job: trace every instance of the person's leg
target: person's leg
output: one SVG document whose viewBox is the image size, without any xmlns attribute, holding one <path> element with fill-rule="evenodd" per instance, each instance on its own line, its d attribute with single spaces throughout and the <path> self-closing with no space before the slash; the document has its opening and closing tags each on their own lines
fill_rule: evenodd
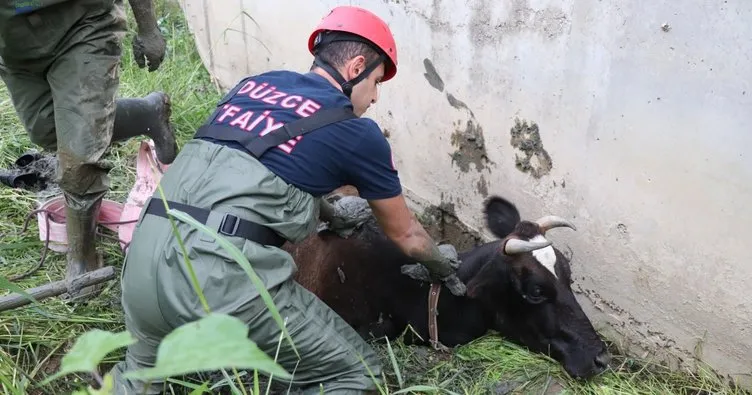
<svg viewBox="0 0 752 395">
<path fill-rule="evenodd" d="M 148 383 L 137 380 L 127 379 L 122 376 L 126 373 L 155 366 L 157 351 L 160 343 L 171 330 L 163 321 L 161 317 L 155 316 L 154 322 L 143 319 L 151 311 L 158 312 L 153 299 L 149 303 L 138 306 L 131 304 L 132 308 L 137 308 L 141 310 L 135 315 L 126 311 L 124 315 L 125 319 L 125 329 L 138 341 L 126 347 L 125 360 L 114 365 L 110 371 L 115 386 L 113 395 L 139 394 L 152 395 L 164 393 L 165 381 L 160 379 Z"/>
<path fill-rule="evenodd" d="M 158 160 L 164 164 L 171 164 L 177 155 L 178 149 L 174 130 L 170 122 L 171 110 L 171 104 L 169 96 L 162 92 L 153 92 L 142 98 L 117 98 L 112 142 L 123 141 L 141 135 L 147 136 L 154 141 L 155 149 Z"/>
<path fill-rule="evenodd" d="M 110 371 L 114 384 L 114 395 L 143 394 L 151 395 L 163 393 L 165 385 L 164 380 L 157 380 L 147 383 L 138 380 L 126 379 L 123 375 L 128 372 L 154 367 L 159 344 L 174 328 L 165 320 L 160 303 L 158 287 L 170 285 L 159 282 L 158 267 L 165 264 L 164 255 L 154 251 L 162 251 L 166 249 L 158 236 L 146 241 L 131 244 L 124 261 L 120 279 L 121 293 L 121 302 L 125 323 L 125 329 L 138 341 L 126 347 L 125 359 L 117 363 Z"/>
<path fill-rule="evenodd" d="M 376 383 L 381 384 L 382 366 L 375 352 L 345 321 L 314 295 L 292 280 L 288 280 L 277 290 L 274 300 L 283 320 L 287 319 L 287 329 L 301 357 L 300 361 L 286 339 L 282 340 L 277 362 L 293 375 L 292 384 L 303 389 L 305 394 L 318 394 L 322 386 L 324 394 L 367 394 L 377 390 Z M 249 337 L 267 354 L 274 357 L 278 345 L 281 331 L 268 310 L 264 310 L 253 318 L 238 317 L 249 323 Z M 260 297 L 256 303 L 263 303 Z"/>
<path fill-rule="evenodd" d="M 55 125 L 52 94 L 48 83 L 42 73 L 35 73 L 27 68 L 14 67 L 7 64 L 0 57 L 0 76 L 7 88 L 14 108 L 32 143 L 36 144 L 49 151 L 56 151 Z"/>
<path fill-rule="evenodd" d="M 58 169 L 57 179 L 65 197 L 68 248 L 67 278 L 69 279 L 101 267 L 102 263 L 96 252 L 95 231 L 101 200 L 109 189 L 108 171 L 112 168 L 104 160 L 104 156 L 111 141 L 115 114 L 115 96 L 118 88 L 121 45 L 126 26 L 125 16 L 122 7 L 122 0 L 117 0 L 111 10 L 91 10 L 88 15 L 72 26 L 47 74 L 53 97 L 57 141 Z M 102 287 L 89 287 L 83 290 L 70 290 L 68 294 L 72 299 L 86 298 Z"/>
</svg>

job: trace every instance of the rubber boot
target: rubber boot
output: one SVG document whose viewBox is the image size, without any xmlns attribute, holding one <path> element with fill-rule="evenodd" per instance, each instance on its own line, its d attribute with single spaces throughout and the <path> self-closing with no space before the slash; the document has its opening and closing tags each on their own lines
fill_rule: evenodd
<svg viewBox="0 0 752 395">
<path fill-rule="evenodd" d="M 101 284 L 78 289 L 71 289 L 71 280 L 87 272 L 93 271 L 103 267 L 103 260 L 96 250 L 96 233 L 97 221 L 101 205 L 101 197 L 92 203 L 87 205 L 82 209 L 74 208 L 66 199 L 66 229 L 68 242 L 66 280 L 68 281 L 68 293 L 62 297 L 70 302 L 77 302 L 87 300 L 97 295 L 101 289 Z"/>
<path fill-rule="evenodd" d="M 42 179 L 38 173 L 34 172 L 24 172 L 17 170 L 10 170 L 0 169 L 0 184 L 16 189 L 23 189 L 33 191 L 43 190 L 46 186 L 46 182 Z"/>
<path fill-rule="evenodd" d="M 145 135 L 154 141 L 157 156 L 158 160 L 164 164 L 170 164 L 174 161 L 178 150 L 174 130 L 170 122 L 171 110 L 171 104 L 169 96 L 162 92 L 153 92 L 142 98 L 123 98 L 117 99 L 112 142 L 123 141 L 136 136 Z"/>
</svg>

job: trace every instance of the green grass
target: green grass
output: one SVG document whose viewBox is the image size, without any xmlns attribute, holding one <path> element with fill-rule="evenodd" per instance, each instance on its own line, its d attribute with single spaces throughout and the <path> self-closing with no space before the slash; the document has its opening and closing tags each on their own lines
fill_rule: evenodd
<svg viewBox="0 0 752 395">
<path fill-rule="evenodd" d="M 453 355 L 438 354 L 422 347 L 409 347 L 398 341 L 392 343 L 392 355 L 383 344 L 376 347 L 382 355 L 388 383 L 392 392 L 399 389 L 397 383 L 402 380 L 403 386 L 430 385 L 458 393 L 503 393 L 507 390 L 517 393 L 541 394 L 559 387 L 568 393 L 597 394 L 742 394 L 708 369 L 678 373 L 656 365 L 621 356 L 614 357 L 613 370 L 589 382 L 576 382 L 569 379 L 555 362 L 490 335 L 459 348 Z M 46 317 L 27 307 L 0 314 L 0 388 L 4 394 L 39 393 L 62 394 L 91 383 L 89 375 L 69 375 L 42 388 L 31 388 L 59 369 L 59 359 L 78 336 L 88 330 L 96 328 L 117 332 L 124 329 L 122 311 L 119 305 L 119 282 L 110 280 L 99 297 L 85 305 L 68 306 L 55 297 L 41 302 L 46 310 L 54 313 L 55 317 Z M 173 100 L 172 119 L 176 126 L 181 146 L 210 113 L 221 96 L 201 62 L 179 7 L 159 2 L 158 12 L 168 43 L 168 54 L 160 69 L 152 74 L 137 68 L 132 60 L 130 48 L 131 32 L 125 43 L 119 96 L 143 96 L 154 90 L 164 90 Z M 30 192 L 0 188 L 0 216 L 7 219 L 0 223 L 0 275 L 11 276 L 25 272 L 39 261 L 42 251 L 36 219 L 32 219 L 26 233 L 21 233 L 26 214 L 34 209 L 36 196 Z M 13 109 L 5 85 L 0 85 L 0 166 L 6 167 L 22 153 L 32 147 Z M 135 178 L 134 160 L 139 142 L 135 139 L 113 147 L 110 157 L 113 163 L 111 191 L 107 198 L 123 202 Z M 48 252 L 44 268 L 17 283 L 25 289 L 64 278 L 64 255 Z M 113 240 L 103 239 L 101 246 L 108 264 L 120 269 L 122 255 Z M 123 349 L 106 356 L 100 373 L 106 372 L 111 364 L 123 358 Z M 254 376 L 249 373 L 244 381 Z"/>
</svg>

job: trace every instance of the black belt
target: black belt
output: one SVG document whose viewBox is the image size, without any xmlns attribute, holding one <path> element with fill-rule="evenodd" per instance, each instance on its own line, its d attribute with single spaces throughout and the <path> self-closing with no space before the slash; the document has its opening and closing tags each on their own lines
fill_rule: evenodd
<svg viewBox="0 0 752 395">
<path fill-rule="evenodd" d="M 229 213 L 225 213 L 217 230 L 218 234 L 241 237 L 267 246 L 280 247 L 287 241 L 271 229 L 265 226 L 238 217 Z M 170 201 L 167 201 L 168 206 L 186 213 L 201 223 L 205 225 L 211 211 L 206 209 Z M 152 198 L 149 203 L 146 209 L 146 214 L 156 215 L 161 217 L 168 218 L 162 199 Z"/>
</svg>

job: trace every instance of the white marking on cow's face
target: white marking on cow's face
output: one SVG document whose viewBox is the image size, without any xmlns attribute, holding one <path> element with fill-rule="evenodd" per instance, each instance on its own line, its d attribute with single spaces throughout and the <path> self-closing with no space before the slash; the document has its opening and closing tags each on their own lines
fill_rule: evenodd
<svg viewBox="0 0 752 395">
<path fill-rule="evenodd" d="M 558 278 L 555 271 L 556 257 L 555 251 L 552 246 L 548 246 L 544 248 L 532 251 L 533 256 L 557 278 Z M 541 235 L 538 235 L 529 241 L 538 242 L 544 242 L 546 241 L 545 237 Z"/>
</svg>

